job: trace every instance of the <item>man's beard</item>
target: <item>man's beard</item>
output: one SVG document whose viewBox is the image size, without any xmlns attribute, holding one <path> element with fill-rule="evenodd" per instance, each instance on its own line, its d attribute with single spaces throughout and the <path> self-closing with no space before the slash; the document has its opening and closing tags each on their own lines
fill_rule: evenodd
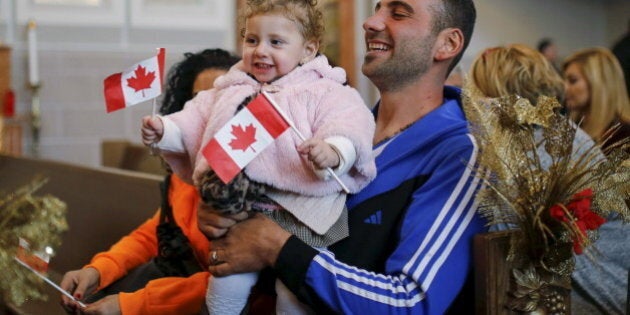
<svg viewBox="0 0 630 315">
<path fill-rule="evenodd" d="M 370 67 L 369 63 L 373 62 L 370 57 L 366 56 L 363 69 L 365 75 L 370 78 L 381 92 L 387 91 L 390 92 L 400 89 L 413 82 L 427 72 L 429 68 L 431 60 L 431 49 L 435 39 L 433 36 L 427 36 L 430 38 L 425 38 L 420 45 L 413 47 L 409 45 L 397 46 L 391 59 L 386 60 L 380 64 Z"/>
</svg>

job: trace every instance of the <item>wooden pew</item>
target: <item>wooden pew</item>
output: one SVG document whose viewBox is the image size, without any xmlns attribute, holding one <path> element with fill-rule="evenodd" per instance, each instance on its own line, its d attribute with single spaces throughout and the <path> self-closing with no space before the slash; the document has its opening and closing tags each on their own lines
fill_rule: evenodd
<svg viewBox="0 0 630 315">
<path fill-rule="evenodd" d="M 474 238 L 474 267 L 475 289 L 475 310 L 474 314 L 481 315 L 513 315 L 522 314 L 522 312 L 512 311 L 507 307 L 510 296 L 510 290 L 514 289 L 514 283 L 512 277 L 512 269 L 515 265 L 507 260 L 510 243 L 510 236 L 515 231 L 499 231 L 477 234 Z M 563 296 L 566 307 L 567 314 L 571 314 L 571 307 L 570 292 L 565 292 Z"/>
<path fill-rule="evenodd" d="M 112 139 L 110 140 L 104 140 L 101 144 L 101 157 L 103 166 L 112 167 L 128 170 L 150 173 L 160 175 L 166 175 L 166 170 L 160 158 L 156 155 L 152 155 L 150 149 L 141 144 L 133 143 L 127 140 L 118 140 Z"/>
<path fill-rule="evenodd" d="M 507 302 L 508 293 L 510 286 L 511 265 L 506 260 L 508 252 L 510 231 L 502 231 L 479 234 L 474 237 L 474 265 L 475 287 L 475 314 L 482 315 L 518 314 L 515 312 L 509 311 L 505 306 Z"/>
<path fill-rule="evenodd" d="M 11 191 L 30 182 L 36 174 L 42 175 L 50 180 L 36 194 L 51 194 L 67 203 L 67 218 L 69 229 L 62 237 L 62 245 L 58 248 L 49 265 L 49 277 L 58 283 L 64 272 L 79 268 L 86 264 L 95 253 L 106 250 L 123 236 L 127 234 L 152 216 L 160 205 L 160 197 L 159 184 L 163 177 L 157 175 L 107 168 L 92 168 L 51 161 L 0 155 L 0 190 L 6 192 Z M 9 305 L 8 309 L 15 314 L 66 314 L 59 304 L 60 294 L 51 287 L 45 286 L 48 301 L 29 301 L 19 307 Z M 0 304 L 0 313 L 3 308 Z"/>
</svg>

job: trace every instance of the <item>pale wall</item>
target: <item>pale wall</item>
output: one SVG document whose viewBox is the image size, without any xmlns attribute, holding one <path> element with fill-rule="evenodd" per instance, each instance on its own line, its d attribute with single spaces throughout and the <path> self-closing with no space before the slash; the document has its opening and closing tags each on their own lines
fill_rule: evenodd
<svg viewBox="0 0 630 315">
<path fill-rule="evenodd" d="M 151 103 L 141 104 L 129 109 L 110 114 L 105 113 L 102 92 L 102 80 L 109 74 L 123 70 L 135 62 L 149 57 L 157 46 L 167 46 L 167 66 L 180 59 L 182 53 L 209 47 L 222 47 L 230 50 L 234 49 L 233 4 L 226 0 L 203 0 L 215 2 L 224 22 L 193 30 L 190 26 L 164 27 L 159 25 L 132 25 L 128 28 L 116 25 L 41 25 L 39 30 L 41 79 L 43 83 L 41 101 L 43 124 L 41 142 L 41 157 L 93 166 L 100 165 L 100 144 L 102 139 L 123 138 L 139 143 L 139 118 L 151 112 Z M 630 1 L 612 0 L 478 0 L 477 5 L 479 18 L 473 40 L 462 62 L 464 67 L 468 66 L 475 55 L 486 47 L 516 42 L 534 45 L 543 35 L 556 39 L 563 56 L 576 49 L 593 45 L 609 46 L 626 31 Z M 0 0 L 0 40 L 13 46 L 12 68 L 14 88 L 17 94 L 18 112 L 24 114 L 28 112 L 31 94 L 26 87 L 25 20 L 30 14 L 20 11 L 17 18 L 7 8 L 9 3 L 28 3 L 21 0 Z M 353 0 L 357 9 L 356 38 L 357 68 L 359 72 L 364 48 L 361 21 L 372 12 L 373 6 L 362 0 Z M 372 104 L 379 97 L 367 79 L 360 77 L 358 88 L 368 103 Z M 25 151 L 29 151 L 30 137 L 25 137 Z M 186 18 L 175 14 L 171 19 Z M 115 23 L 124 23 L 128 16 Z"/>
<path fill-rule="evenodd" d="M 626 1 L 617 2 L 586 0 L 556 0 L 552 1 L 544 0 L 485 0 L 477 1 L 478 19 L 475 35 L 466 55 L 466 61 L 471 61 L 475 55 L 487 47 L 517 42 L 535 46 L 540 38 L 547 37 L 553 38 L 557 45 L 561 56 L 565 56 L 578 49 L 590 46 L 611 46 L 612 42 L 624 32 L 627 21 L 630 17 L 630 3 Z"/>
</svg>

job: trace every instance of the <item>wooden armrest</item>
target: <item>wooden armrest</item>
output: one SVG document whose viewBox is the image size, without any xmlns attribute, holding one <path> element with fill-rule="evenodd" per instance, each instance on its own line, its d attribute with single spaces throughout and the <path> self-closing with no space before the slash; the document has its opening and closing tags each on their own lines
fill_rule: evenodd
<svg viewBox="0 0 630 315">
<path fill-rule="evenodd" d="M 506 259 L 509 248 L 509 238 L 512 231 L 502 231 L 498 232 L 490 232 L 476 235 L 474 238 L 474 259 L 475 293 L 475 314 L 518 314 L 507 309 L 505 306 L 507 302 L 507 293 L 510 287 L 511 264 Z"/>
</svg>

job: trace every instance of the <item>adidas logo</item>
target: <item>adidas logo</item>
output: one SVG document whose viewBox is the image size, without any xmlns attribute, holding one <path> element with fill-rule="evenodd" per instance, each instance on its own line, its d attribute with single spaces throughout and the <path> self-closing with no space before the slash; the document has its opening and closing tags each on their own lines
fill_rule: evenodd
<svg viewBox="0 0 630 315">
<path fill-rule="evenodd" d="M 381 224 L 382 216 L 382 212 L 383 211 L 379 210 L 377 211 L 364 220 L 364 223 L 371 224 L 379 225 Z"/>
</svg>

